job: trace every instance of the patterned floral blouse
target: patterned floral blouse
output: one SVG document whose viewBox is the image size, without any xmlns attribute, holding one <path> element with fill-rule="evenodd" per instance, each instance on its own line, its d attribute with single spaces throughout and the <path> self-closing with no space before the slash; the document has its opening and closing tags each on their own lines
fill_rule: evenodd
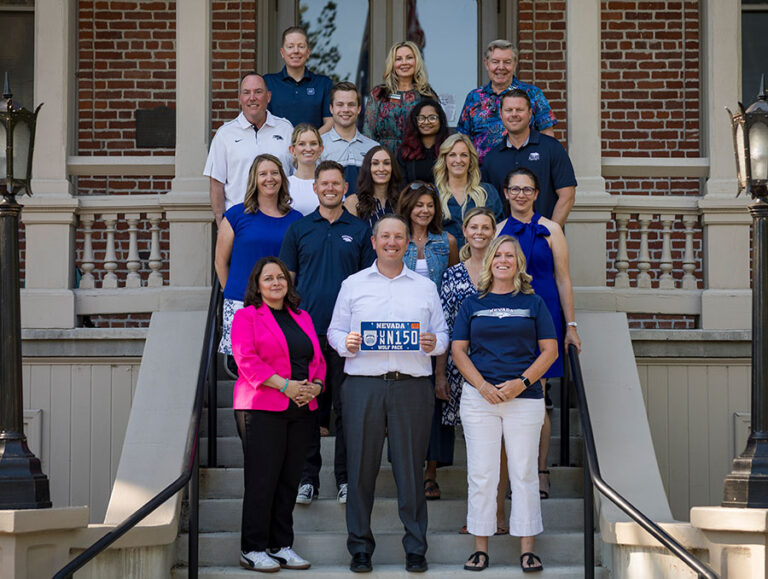
<svg viewBox="0 0 768 579">
<path fill-rule="evenodd" d="M 452 338 L 454 321 L 465 298 L 477 294 L 477 289 L 474 285 L 465 266 L 464 261 L 447 269 L 443 275 L 440 297 L 447 325 Z M 456 425 L 460 423 L 459 406 L 464 379 L 454 364 L 449 350 L 446 367 L 447 378 L 450 391 L 449 401 L 443 403 L 441 423 L 445 425 Z"/>
<path fill-rule="evenodd" d="M 423 95 L 415 90 L 399 91 L 384 99 L 388 91 L 385 85 L 379 85 L 374 87 L 367 101 L 363 129 L 363 133 L 389 150 L 395 159 L 404 134 L 409 114 L 418 102 L 427 95 Z"/>
</svg>

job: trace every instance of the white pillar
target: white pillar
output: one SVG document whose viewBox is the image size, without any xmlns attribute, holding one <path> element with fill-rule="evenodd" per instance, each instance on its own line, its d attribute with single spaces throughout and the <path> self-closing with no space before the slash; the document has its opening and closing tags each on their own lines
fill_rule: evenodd
<svg viewBox="0 0 768 579">
<path fill-rule="evenodd" d="M 751 292 L 749 288 L 749 226 L 751 219 L 746 208 L 749 201 L 744 195 L 736 199 L 737 186 L 732 134 L 725 106 L 734 109 L 739 99 L 741 57 L 740 0 L 706 0 L 702 4 L 704 23 L 704 53 L 701 97 L 704 108 L 704 129 L 706 149 L 710 167 L 704 195 L 700 202 L 704 232 L 704 273 L 705 289 L 702 296 L 701 327 L 707 329 L 743 329 L 751 327 Z"/>
<path fill-rule="evenodd" d="M 169 223 L 170 251 L 170 269 L 169 282 L 171 286 L 202 286 L 210 284 L 212 233 L 213 216 L 209 204 L 209 179 L 202 175 L 210 140 L 211 71 L 211 25 L 210 4 L 208 0 L 186 0 L 176 3 L 177 30 L 176 51 L 176 130 L 175 173 L 170 192 L 161 199 Z"/>
<path fill-rule="evenodd" d="M 22 217 L 25 227 L 25 289 L 21 292 L 22 326 L 36 328 L 72 328 L 75 324 L 75 303 L 72 289 L 74 278 L 74 226 L 77 201 L 72 195 L 72 186 L 67 175 L 67 158 L 71 150 L 73 136 L 75 99 L 74 72 L 75 29 L 76 19 L 74 0 L 37 0 L 35 8 L 35 51 L 34 74 L 35 104 L 44 103 L 37 120 L 32 186 L 33 197 L 19 199 L 24 206 Z"/>
<path fill-rule="evenodd" d="M 581 0 L 567 3 L 567 90 L 568 152 L 574 167 L 578 183 L 575 206 L 569 217 L 566 228 L 571 258 L 571 272 L 574 286 L 605 286 L 606 240 L 606 223 L 610 220 L 613 201 L 605 189 L 605 182 L 601 174 L 601 141 L 600 32 L 601 0 Z"/>
</svg>

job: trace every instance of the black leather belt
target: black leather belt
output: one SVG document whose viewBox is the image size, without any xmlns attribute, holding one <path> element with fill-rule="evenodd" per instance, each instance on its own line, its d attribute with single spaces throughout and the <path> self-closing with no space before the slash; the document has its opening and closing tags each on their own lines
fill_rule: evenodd
<svg viewBox="0 0 768 579">
<path fill-rule="evenodd" d="M 397 371 L 391 371 L 378 377 L 387 380 L 394 381 L 405 380 L 416 379 L 417 377 Z"/>
</svg>

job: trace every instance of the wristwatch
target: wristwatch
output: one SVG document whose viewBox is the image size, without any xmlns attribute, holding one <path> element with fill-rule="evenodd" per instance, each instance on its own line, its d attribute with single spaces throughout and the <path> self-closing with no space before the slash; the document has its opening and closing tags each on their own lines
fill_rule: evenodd
<svg viewBox="0 0 768 579">
<path fill-rule="evenodd" d="M 531 385 L 531 383 L 527 377 L 523 375 L 521 375 L 520 378 L 523 384 L 526 389 L 530 387 Z"/>
</svg>

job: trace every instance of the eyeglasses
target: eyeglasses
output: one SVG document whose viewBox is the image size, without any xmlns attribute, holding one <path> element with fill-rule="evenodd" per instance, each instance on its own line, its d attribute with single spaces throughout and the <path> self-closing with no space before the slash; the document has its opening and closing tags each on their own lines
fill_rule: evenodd
<svg viewBox="0 0 768 579">
<path fill-rule="evenodd" d="M 532 187 L 527 187 L 529 186 L 523 187 L 514 186 L 505 188 L 505 192 L 506 190 L 510 196 L 515 197 L 519 196 L 521 193 L 527 197 L 532 196 L 536 191 L 536 189 Z"/>
<path fill-rule="evenodd" d="M 439 116 L 435 114 L 431 114 L 433 115 L 428 115 L 426 116 L 422 115 L 418 115 L 416 118 L 418 124 L 423 124 L 428 122 L 431 123 L 437 122 L 439 120 Z"/>
</svg>

